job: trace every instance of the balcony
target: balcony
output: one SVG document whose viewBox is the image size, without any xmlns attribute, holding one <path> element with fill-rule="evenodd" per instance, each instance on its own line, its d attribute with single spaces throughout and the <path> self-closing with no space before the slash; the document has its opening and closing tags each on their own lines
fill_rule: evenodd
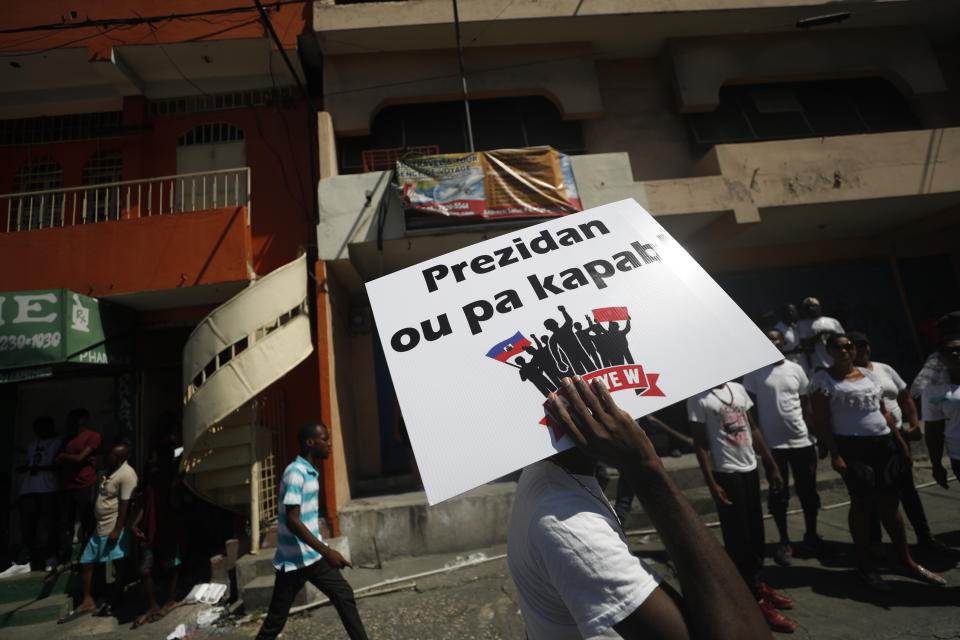
<svg viewBox="0 0 960 640">
<path fill-rule="evenodd" d="M 224 300 L 244 286 L 251 278 L 250 168 L 240 168 L 4 195 L 0 196 L 0 255 L 2 259 L 0 290 L 25 290 L 64 287 L 95 297 L 114 297 L 139 309 L 210 304 Z"/>
<path fill-rule="evenodd" d="M 135 181 L 114 182 L 68 188 L 0 195 L 0 215 L 5 215 L 5 232 L 23 231 L 184 213 L 209 209 L 245 207 L 249 217 L 250 172 L 248 167 L 198 173 L 182 174 Z"/>
</svg>

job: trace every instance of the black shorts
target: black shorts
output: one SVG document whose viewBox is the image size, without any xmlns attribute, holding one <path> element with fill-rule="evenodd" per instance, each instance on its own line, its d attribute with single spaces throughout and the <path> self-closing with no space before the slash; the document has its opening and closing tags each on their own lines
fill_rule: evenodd
<svg viewBox="0 0 960 640">
<path fill-rule="evenodd" d="M 848 467 L 843 479 L 851 496 L 863 496 L 885 491 L 895 492 L 899 490 L 898 480 L 903 469 L 899 448 L 892 433 L 881 436 L 834 436 L 840 454 Z"/>
</svg>

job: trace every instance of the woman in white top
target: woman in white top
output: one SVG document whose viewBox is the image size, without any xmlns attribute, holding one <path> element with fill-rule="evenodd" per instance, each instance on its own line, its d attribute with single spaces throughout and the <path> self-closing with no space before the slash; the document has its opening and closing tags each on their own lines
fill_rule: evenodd
<svg viewBox="0 0 960 640">
<path fill-rule="evenodd" d="M 829 450 L 833 467 L 843 478 L 851 499 L 849 518 L 850 531 L 858 557 L 859 573 L 865 584 L 877 590 L 887 591 L 891 589 L 877 571 L 870 552 L 870 511 L 877 508 L 906 575 L 936 585 L 945 585 L 944 579 L 916 563 L 909 552 L 903 519 L 898 508 L 898 481 L 904 468 L 909 469 L 912 464 L 909 450 L 898 429 L 891 429 L 894 421 L 882 403 L 882 392 L 877 376 L 872 371 L 854 366 L 855 346 L 846 335 L 838 334 L 827 338 L 826 347 L 834 363 L 829 368 L 815 373 L 810 384 L 812 406 L 817 434 Z"/>
<path fill-rule="evenodd" d="M 855 346 L 854 364 L 876 374 L 881 387 L 884 406 L 893 418 L 894 423 L 906 441 L 920 440 L 922 436 L 918 410 L 906 383 L 892 366 L 881 362 L 872 361 L 872 346 L 867 336 L 859 332 L 851 332 L 847 334 Z M 908 467 L 900 477 L 899 494 L 902 508 L 915 532 L 918 546 L 934 553 L 952 554 L 952 550 L 941 542 L 933 538 L 923 505 L 915 486 L 912 472 Z M 871 517 L 871 541 L 875 544 L 881 543 L 881 525 L 879 513 L 874 511 Z"/>
</svg>

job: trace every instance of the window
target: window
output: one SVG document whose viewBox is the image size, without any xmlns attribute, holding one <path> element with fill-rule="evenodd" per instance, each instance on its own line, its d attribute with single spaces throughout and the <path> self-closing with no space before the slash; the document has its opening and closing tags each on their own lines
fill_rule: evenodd
<svg viewBox="0 0 960 640">
<path fill-rule="evenodd" d="M 363 155 L 366 150 L 368 158 L 372 151 L 393 152 L 399 156 L 405 149 L 418 148 L 438 149 L 439 153 L 466 152 L 469 147 L 463 101 L 391 106 L 384 109 L 376 116 L 371 128 L 371 135 L 362 137 L 346 137 L 338 139 L 339 167 L 342 174 L 364 171 Z M 581 153 L 585 150 L 579 121 L 565 121 L 553 103 L 541 96 L 476 100 L 470 100 L 471 118 L 476 150 L 489 150 L 549 145 L 564 153 L 573 154 Z"/>
<path fill-rule="evenodd" d="M 243 108 L 276 104 L 284 104 L 290 102 L 293 93 L 291 87 L 276 88 L 226 93 L 210 94 L 155 100 L 150 102 L 150 116 L 158 116 Z"/>
<path fill-rule="evenodd" d="M 0 145 L 16 145 L 37 144 L 94 139 L 119 135 L 122 123 L 122 113 L 118 111 L 109 112 L 89 113 L 0 120 Z"/>
<path fill-rule="evenodd" d="M 43 193 L 33 196 L 21 198 L 16 202 L 13 214 L 18 229 L 36 229 L 62 225 L 62 193 L 54 191 L 53 193 Z M 15 193 L 32 192 L 45 192 L 63 188 L 63 170 L 59 163 L 50 159 L 30 161 L 15 176 Z"/>
<path fill-rule="evenodd" d="M 718 108 L 709 113 L 687 114 L 686 119 L 695 146 L 708 147 L 713 144 L 852 134 L 914 129 L 920 126 L 904 98 L 890 82 L 878 77 L 852 79 L 756 85 L 732 85 L 721 88 Z"/>
<path fill-rule="evenodd" d="M 246 199 L 246 175 L 242 170 L 246 165 L 244 132 L 234 125 L 220 122 L 196 126 L 180 136 L 177 143 L 177 169 L 176 194 L 174 204 L 176 211 L 192 211 L 244 204 Z"/>
<path fill-rule="evenodd" d="M 177 147 L 207 144 L 242 141 L 244 140 L 244 135 L 242 130 L 232 125 L 225 123 L 210 123 L 208 124 L 200 125 L 191 129 L 180 136 L 177 143 Z"/>
<path fill-rule="evenodd" d="M 81 214 L 83 222 L 98 222 L 110 219 L 120 219 L 120 188 L 101 188 L 85 190 L 84 195 L 87 209 Z M 122 156 L 120 152 L 98 152 L 84 166 L 81 180 L 83 185 L 97 185 L 122 181 Z"/>
</svg>

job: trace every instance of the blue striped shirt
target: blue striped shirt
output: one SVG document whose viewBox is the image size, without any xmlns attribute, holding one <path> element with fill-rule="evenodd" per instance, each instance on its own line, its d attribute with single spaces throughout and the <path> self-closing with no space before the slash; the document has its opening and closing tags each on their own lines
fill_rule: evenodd
<svg viewBox="0 0 960 640">
<path fill-rule="evenodd" d="M 323 541 L 319 529 L 319 490 L 318 473 L 311 463 L 299 455 L 285 470 L 282 477 L 279 495 L 280 501 L 277 546 L 273 564 L 276 570 L 290 571 L 303 568 L 312 564 L 322 557 L 318 552 L 295 536 L 287 527 L 286 514 L 287 506 L 300 506 L 300 518 L 305 527 L 319 540 Z"/>
</svg>

